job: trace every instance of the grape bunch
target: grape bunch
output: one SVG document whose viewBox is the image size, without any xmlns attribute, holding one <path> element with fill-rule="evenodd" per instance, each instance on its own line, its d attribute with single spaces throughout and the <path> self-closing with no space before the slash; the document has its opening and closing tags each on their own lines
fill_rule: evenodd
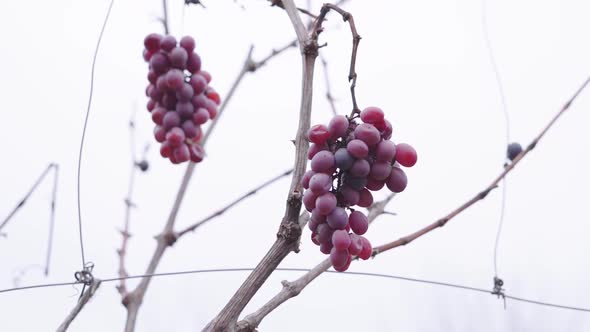
<svg viewBox="0 0 590 332">
<path fill-rule="evenodd" d="M 203 134 L 201 126 L 211 119 L 215 118 L 220 100 L 219 94 L 209 86 L 212 77 L 208 72 L 201 70 L 201 59 L 195 51 L 195 40 L 189 36 L 182 37 L 178 44 L 174 36 L 153 33 L 145 36 L 143 56 L 145 61 L 149 63 L 149 71 L 147 76 L 149 83 L 146 89 L 146 95 L 150 98 L 146 107 L 151 114 L 152 120 L 156 125 L 154 132 L 155 140 L 161 143 L 160 154 L 165 158 L 169 158 L 172 163 L 176 164 L 188 161 L 201 162 L 204 156 L 204 151 L 198 143 Z"/>
<path fill-rule="evenodd" d="M 302 185 L 305 190 L 302 201 L 305 207 L 312 214 L 308 225 L 312 233 L 312 241 L 319 246 L 322 253 L 329 254 L 332 265 L 338 271 L 347 271 L 353 255 L 365 260 L 372 256 L 372 245 L 363 235 L 368 231 L 368 217 L 362 212 L 352 207 L 369 207 L 373 202 L 371 191 L 377 191 L 386 186 L 390 191 L 400 193 L 407 187 L 407 176 L 400 166 L 411 167 L 417 162 L 417 154 L 413 147 L 405 143 L 395 144 L 390 140 L 392 133 L 391 123 L 385 119 L 383 111 L 376 107 L 369 107 L 350 118 L 340 115 L 333 117 L 327 126 L 323 124 L 312 126 L 308 132 L 308 138 L 311 143 L 307 158 L 311 160 L 311 169 L 302 176 Z M 356 123 L 359 116 L 362 123 Z"/>
</svg>

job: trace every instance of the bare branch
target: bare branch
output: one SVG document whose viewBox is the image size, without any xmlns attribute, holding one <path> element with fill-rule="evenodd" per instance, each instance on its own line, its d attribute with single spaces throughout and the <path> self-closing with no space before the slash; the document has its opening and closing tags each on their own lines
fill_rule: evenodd
<svg viewBox="0 0 590 332">
<path fill-rule="evenodd" d="M 169 33 L 168 15 L 167 0 L 162 0 L 163 10 L 163 16 L 160 20 L 163 26 L 164 31 L 167 36 Z"/>
<path fill-rule="evenodd" d="M 87 290 L 82 295 L 75 306 L 65 319 L 63 323 L 57 328 L 56 332 L 65 332 L 69 326 L 83 308 L 89 301 L 95 293 L 99 287 L 101 283 L 101 279 L 94 279 Z"/>
<path fill-rule="evenodd" d="M 293 169 L 290 169 L 271 179 L 266 181 L 260 185 L 244 194 L 227 205 L 199 221 L 179 232 L 177 232 L 177 239 L 184 235 L 195 230 L 213 219 L 223 214 L 230 209 L 245 199 L 254 195 L 260 190 L 281 179 L 287 176 L 292 173 Z"/>
<path fill-rule="evenodd" d="M 282 283 L 283 287 L 280 292 L 276 295 L 268 302 L 255 312 L 247 316 L 236 325 L 239 332 L 254 332 L 262 320 L 271 312 L 283 303 L 296 296 L 310 283 L 321 274 L 328 270 L 332 265 L 328 257 L 308 272 L 293 282 L 283 281 Z M 392 193 L 382 201 L 374 203 L 369 209 L 368 219 L 371 224 L 377 217 L 383 213 L 385 207 L 396 194 Z"/>
<path fill-rule="evenodd" d="M 373 252 L 373 256 L 394 248 L 400 246 L 406 245 L 411 242 L 437 228 L 444 226 L 450 220 L 473 205 L 486 197 L 491 191 L 497 187 L 499 183 L 537 144 L 540 140 L 559 118 L 569 107 L 590 81 L 590 76 L 578 89 L 570 99 L 564 104 L 560 110 L 524 150 L 518 155 L 514 159 L 486 188 L 467 201 L 447 215 L 431 224 L 413 233 L 392 242 L 374 248 Z"/>
</svg>

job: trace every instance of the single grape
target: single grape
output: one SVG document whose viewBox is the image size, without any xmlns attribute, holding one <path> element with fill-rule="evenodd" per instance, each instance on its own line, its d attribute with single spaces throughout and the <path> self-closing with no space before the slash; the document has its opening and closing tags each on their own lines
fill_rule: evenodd
<svg viewBox="0 0 590 332">
<path fill-rule="evenodd" d="M 319 246 L 320 244 L 319 239 L 318 241 L 318 236 L 316 231 L 312 231 L 311 235 L 311 239 L 313 243 Z"/>
<path fill-rule="evenodd" d="M 172 154 L 172 146 L 166 141 L 165 141 L 161 144 L 160 148 L 160 152 L 161 156 L 165 158 L 169 158 Z"/>
<path fill-rule="evenodd" d="M 325 254 L 327 255 L 330 254 L 331 251 L 333 247 L 332 243 L 328 242 L 325 242 L 320 244 L 320 251 Z"/>
<path fill-rule="evenodd" d="M 382 110 L 380 108 L 376 107 L 367 107 L 360 113 L 360 117 L 363 122 L 372 124 L 379 123 L 384 121 L 384 114 Z"/>
<path fill-rule="evenodd" d="M 520 144 L 516 142 L 512 142 L 514 143 L 510 143 L 507 148 L 507 158 L 512 161 L 513 160 L 517 157 L 516 156 L 522 152 L 522 148 Z"/>
<path fill-rule="evenodd" d="M 378 162 L 374 162 L 372 166 L 370 172 L 370 178 L 374 179 L 375 180 L 383 181 L 390 175 L 392 167 L 390 163 L 391 162 L 382 161 Z"/>
<path fill-rule="evenodd" d="M 197 74 L 193 74 L 190 79 L 190 85 L 193 87 L 194 91 L 195 96 L 204 92 L 207 86 L 207 82 L 205 78 L 201 75 Z"/>
<path fill-rule="evenodd" d="M 318 196 L 315 202 L 315 207 L 318 211 L 319 212 L 325 215 L 328 215 L 336 208 L 337 202 L 336 196 L 332 193 L 328 192 Z M 311 190 L 307 191 L 311 192 Z M 314 195 L 318 195 L 316 194 L 314 193 Z M 305 198 L 305 193 L 304 196 Z"/>
<path fill-rule="evenodd" d="M 156 106 L 157 105 L 156 102 L 150 99 L 150 101 L 149 99 L 146 106 L 147 108 L 147 110 L 151 112 Z"/>
<path fill-rule="evenodd" d="M 302 177 L 301 182 L 301 184 L 304 189 L 308 189 L 309 188 L 309 184 L 311 177 L 316 173 L 311 170 L 307 170 Z"/>
<path fill-rule="evenodd" d="M 348 206 L 352 206 L 357 204 L 359 200 L 359 191 L 355 190 L 350 187 L 346 185 L 344 185 L 340 187 L 340 194 L 342 198 L 343 203 L 344 203 Z"/>
<path fill-rule="evenodd" d="M 355 139 L 348 142 L 347 147 L 347 151 L 354 157 L 358 159 L 362 159 L 365 158 L 368 154 L 369 149 L 366 143 L 363 141 L 359 139 Z"/>
<path fill-rule="evenodd" d="M 384 140 L 388 140 L 391 138 L 392 134 L 392 127 L 391 123 L 387 120 L 384 120 L 384 125 L 385 123 L 384 129 L 380 130 L 381 136 Z"/>
<path fill-rule="evenodd" d="M 165 141 L 167 132 L 164 128 L 160 126 L 156 126 L 154 129 L 154 136 L 157 142 L 161 143 Z"/>
<path fill-rule="evenodd" d="M 344 230 L 336 230 L 332 235 L 332 245 L 333 243 L 335 249 L 340 250 L 347 250 L 349 246 L 351 241 L 348 232 Z"/>
<path fill-rule="evenodd" d="M 389 140 L 381 140 L 383 141 L 379 142 L 376 148 L 375 155 L 377 161 L 383 161 L 391 163 L 393 160 L 395 156 L 396 151 L 395 147 L 395 143 Z"/>
<path fill-rule="evenodd" d="M 193 52 L 189 54 L 187 62 L 187 69 L 190 73 L 194 74 L 200 71 L 201 65 L 201 60 L 198 54 L 197 54 Z"/>
<path fill-rule="evenodd" d="M 176 93 L 177 100 L 183 102 L 191 102 L 191 100 L 194 94 L 194 90 L 190 84 L 185 82 L 182 86 Z"/>
<path fill-rule="evenodd" d="M 370 177 L 367 180 L 366 188 L 372 191 L 378 191 L 384 187 L 385 185 L 385 181 L 376 180 Z"/>
<path fill-rule="evenodd" d="M 315 194 L 310 190 L 306 190 L 303 195 L 302 200 L 306 210 L 310 212 L 315 208 L 316 204 L 317 195 Z"/>
<path fill-rule="evenodd" d="M 361 251 L 358 255 L 358 257 L 364 260 L 366 260 L 372 256 L 372 253 L 373 249 L 371 244 L 367 238 L 361 236 L 360 239 L 361 239 L 362 247 Z"/>
<path fill-rule="evenodd" d="M 150 64 L 151 69 L 157 74 L 162 74 L 166 72 L 169 68 L 169 62 L 168 57 L 164 54 L 159 52 L 152 55 L 149 62 Z"/>
<path fill-rule="evenodd" d="M 406 188 L 407 184 L 407 177 L 405 173 L 401 168 L 394 166 L 390 175 L 387 180 L 386 184 L 389 189 L 393 192 L 397 193 L 401 192 Z"/>
<path fill-rule="evenodd" d="M 209 87 L 207 88 L 206 94 L 207 98 L 212 101 L 217 105 L 221 104 L 221 100 L 220 96 L 213 88 Z"/>
<path fill-rule="evenodd" d="M 167 112 L 166 109 L 163 108 L 158 106 L 159 107 L 155 107 L 151 112 L 152 120 L 155 124 L 160 125 L 164 124 L 163 123 L 163 118 Z"/>
<path fill-rule="evenodd" d="M 354 176 L 355 177 L 366 177 L 369 173 L 371 169 L 371 167 L 368 161 L 364 159 L 357 159 L 353 164 L 349 171 L 350 175 Z"/>
<path fill-rule="evenodd" d="M 351 264 L 352 258 L 350 254 L 347 257 L 347 262 L 342 266 L 334 266 L 334 269 L 339 272 L 343 272 L 347 270 Z"/>
<path fill-rule="evenodd" d="M 331 241 L 332 235 L 334 231 L 328 224 L 324 223 L 318 225 L 316 231 L 318 234 L 318 239 L 320 243 L 331 243 Z"/>
<path fill-rule="evenodd" d="M 208 112 L 211 119 L 213 119 L 216 117 L 217 113 L 217 104 L 214 102 L 208 99 L 207 99 L 205 107 Z"/>
<path fill-rule="evenodd" d="M 191 120 L 187 120 L 182 123 L 182 128 L 187 138 L 194 138 L 198 136 L 199 135 L 200 127 L 196 126 Z"/>
<path fill-rule="evenodd" d="M 367 179 L 368 178 L 364 177 L 345 176 L 344 179 L 344 183 L 349 186 L 353 189 L 359 191 L 363 188 L 364 188 L 367 183 Z"/>
<path fill-rule="evenodd" d="M 191 144 L 189 147 L 190 157 L 191 161 L 197 163 L 202 161 L 204 157 L 205 153 L 202 147 L 198 144 Z"/>
<path fill-rule="evenodd" d="M 164 51 L 169 52 L 175 47 L 177 42 L 174 36 L 170 35 L 165 35 L 160 41 L 160 48 Z"/>
<path fill-rule="evenodd" d="M 314 155 L 311 161 L 311 169 L 317 172 L 325 172 L 334 167 L 335 163 L 334 156 L 332 152 L 328 151 L 320 151 Z"/>
<path fill-rule="evenodd" d="M 183 48 L 189 53 L 193 52 L 195 48 L 195 40 L 190 36 L 186 36 L 182 37 L 179 43 L 182 48 Z"/>
<path fill-rule="evenodd" d="M 330 175 L 323 173 L 317 173 L 310 178 L 309 183 L 309 189 L 319 195 L 327 192 L 331 189 L 332 185 L 332 178 Z M 316 204 L 317 206 L 317 201 Z"/>
<path fill-rule="evenodd" d="M 330 121 L 328 125 L 328 129 L 330 134 L 330 137 L 334 140 L 340 137 L 344 137 L 345 136 L 349 126 L 349 122 L 347 118 L 345 116 L 341 115 L 335 115 Z"/>
<path fill-rule="evenodd" d="M 320 145 L 323 145 L 330 137 L 330 132 L 328 131 L 328 127 L 322 124 L 318 124 L 311 127 L 308 131 L 308 138 L 310 142 Z"/>
<path fill-rule="evenodd" d="M 355 138 L 360 140 L 366 143 L 369 147 L 376 145 L 381 140 L 381 136 L 379 132 L 372 124 L 366 123 L 362 123 L 357 126 L 354 131 Z"/>
<path fill-rule="evenodd" d="M 367 188 L 363 188 L 363 189 L 359 191 L 359 200 L 357 204 L 357 205 L 361 207 L 368 207 L 372 205 L 373 203 L 373 197 L 371 193 Z"/>
<path fill-rule="evenodd" d="M 336 151 L 334 155 L 335 159 L 335 165 L 342 170 L 347 170 L 351 168 L 355 160 L 349 153 L 346 148 L 341 148 L 337 150 Z"/>
<path fill-rule="evenodd" d="M 316 208 L 312 210 L 310 219 L 312 219 L 318 223 L 318 224 L 325 223 L 327 217 L 319 211 L 320 210 Z"/>
<path fill-rule="evenodd" d="M 194 110 L 194 107 L 191 102 L 178 102 L 176 105 L 176 111 L 183 120 L 192 119 Z"/>
<path fill-rule="evenodd" d="M 330 260 L 334 268 L 341 268 L 345 266 L 347 262 L 349 257 L 349 253 L 347 249 L 341 250 L 339 250 L 334 247 L 331 251 L 330 254 Z"/>
<path fill-rule="evenodd" d="M 164 114 L 162 121 L 162 125 L 164 129 L 169 130 L 174 127 L 178 127 L 181 123 L 181 119 L 178 113 L 174 111 L 169 111 Z"/>
<path fill-rule="evenodd" d="M 147 78 L 150 83 L 155 84 L 158 77 L 158 73 L 157 75 L 153 70 L 149 70 L 148 73 Z"/>
<path fill-rule="evenodd" d="M 368 229 L 369 224 L 368 223 L 368 219 L 366 215 L 359 211 L 353 211 L 350 215 L 348 221 L 351 229 L 355 234 L 360 235 L 365 234 Z"/>
<path fill-rule="evenodd" d="M 158 51 L 160 47 L 160 42 L 162 38 L 163 37 L 159 34 L 155 33 L 150 33 L 152 34 L 147 35 L 144 40 L 144 45 L 147 50 L 152 53 Z"/>
<path fill-rule="evenodd" d="M 340 207 L 335 207 L 331 213 L 327 215 L 327 223 L 331 228 L 336 229 L 345 229 L 346 226 L 348 222 L 348 216 L 344 208 Z"/>
<path fill-rule="evenodd" d="M 201 125 L 207 122 L 210 118 L 209 119 L 209 114 L 207 110 L 203 108 L 199 108 L 193 115 L 193 119 L 192 117 L 193 122 L 199 125 Z"/>
<path fill-rule="evenodd" d="M 362 243 L 361 236 L 358 235 L 353 233 L 354 234 L 350 234 L 351 243 L 349 246 L 348 250 L 351 255 L 358 255 L 362 250 Z"/>
<path fill-rule="evenodd" d="M 162 101 L 162 105 L 168 110 L 174 110 L 174 109 L 176 105 L 177 101 L 175 93 L 171 92 L 164 94 L 161 101 Z"/>
<path fill-rule="evenodd" d="M 200 74 L 206 79 L 207 83 L 210 83 L 212 79 L 212 77 L 210 73 L 206 71 L 200 71 Z"/>
<path fill-rule="evenodd" d="M 195 109 L 197 109 L 202 108 L 206 110 L 207 104 L 207 98 L 202 94 L 195 94 L 192 99 L 191 101 Z"/>
<path fill-rule="evenodd" d="M 415 165 L 417 161 L 417 154 L 415 150 L 411 145 L 405 143 L 401 143 L 396 145 L 396 154 L 395 158 L 397 162 L 403 166 L 407 167 L 411 167 Z"/>
<path fill-rule="evenodd" d="M 308 159 L 310 160 L 320 151 L 322 151 L 327 150 L 327 146 L 323 145 L 318 145 L 314 143 L 312 144 L 311 144 L 308 150 Z"/>
<path fill-rule="evenodd" d="M 152 88 L 148 88 L 149 92 L 148 90 L 149 95 L 148 96 L 153 100 L 158 101 L 162 99 L 163 93 L 161 90 L 156 87 L 152 85 L 149 86 Z"/>
<path fill-rule="evenodd" d="M 183 48 L 178 46 L 173 48 L 170 52 L 169 56 L 169 60 L 172 66 L 176 68 L 183 69 L 185 69 L 187 65 L 188 55 L 187 51 Z"/>
<path fill-rule="evenodd" d="M 175 128 L 170 129 L 166 135 L 166 140 L 172 147 L 176 148 L 182 145 L 185 139 L 185 135 L 183 130 L 182 129 L 178 127 L 173 127 Z"/>
<path fill-rule="evenodd" d="M 173 69 L 169 71 L 168 71 L 166 75 L 166 82 L 169 88 L 175 90 L 180 90 L 182 87 L 184 83 L 184 76 L 182 72 L 178 69 Z"/>
<path fill-rule="evenodd" d="M 177 162 L 180 163 L 190 160 L 190 156 L 189 147 L 185 144 L 181 144 L 180 146 L 176 147 L 173 151 L 173 155 Z"/>
</svg>

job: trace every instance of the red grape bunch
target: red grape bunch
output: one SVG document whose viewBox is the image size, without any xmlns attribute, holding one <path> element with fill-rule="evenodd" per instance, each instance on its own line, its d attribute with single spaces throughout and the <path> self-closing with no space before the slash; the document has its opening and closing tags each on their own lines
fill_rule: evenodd
<svg viewBox="0 0 590 332">
<path fill-rule="evenodd" d="M 333 117 L 327 126 L 322 124 L 312 126 L 308 133 L 308 138 L 311 143 L 307 157 L 311 160 L 311 169 L 305 173 L 302 179 L 302 186 L 306 189 L 303 196 L 303 205 L 312 214 L 308 225 L 312 233 L 312 241 L 319 246 L 322 253 L 329 254 L 332 265 L 338 271 L 347 271 L 353 255 L 366 260 L 372 255 L 372 245 L 363 235 L 368 231 L 368 217 L 362 212 L 352 207 L 369 207 L 373 202 L 371 191 L 377 191 L 386 186 L 390 191 L 400 193 L 407 187 L 407 176 L 399 166 L 411 167 L 417 162 L 417 154 L 413 147 L 405 143 L 395 144 L 390 140 L 392 133 L 391 123 L 385 119 L 383 111 L 376 107 L 369 107 L 350 118 L 340 115 Z M 356 123 L 359 116 L 362 123 Z"/>
<path fill-rule="evenodd" d="M 189 36 L 185 36 L 177 43 L 175 37 L 168 35 L 163 36 L 155 32 L 145 37 L 143 56 L 145 61 L 149 63 L 149 71 L 147 76 L 149 83 L 146 89 L 146 94 L 150 99 L 147 104 L 147 108 L 155 125 L 154 134 L 156 141 L 161 142 L 160 153 L 164 158 L 169 158 L 172 163 L 176 164 L 188 161 L 199 162 L 204 158 L 204 151 L 198 143 L 203 134 L 201 126 L 211 119 L 215 118 L 220 100 L 219 94 L 208 85 L 211 80 L 211 76 L 208 72 L 201 70 L 201 59 L 195 51 L 195 40 Z"/>
</svg>

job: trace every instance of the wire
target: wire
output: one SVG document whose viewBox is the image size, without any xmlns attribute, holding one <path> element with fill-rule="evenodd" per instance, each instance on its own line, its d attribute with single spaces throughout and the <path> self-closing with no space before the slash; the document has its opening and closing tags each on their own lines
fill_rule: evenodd
<svg viewBox="0 0 590 332">
<path fill-rule="evenodd" d="M 385 278 L 435 285 L 460 289 L 477 292 L 491 294 L 490 290 L 462 285 L 423 279 L 413 278 L 387 274 L 364 272 L 339 272 L 332 270 L 328 270 L 324 272 L 334 274 L 355 276 L 363 276 Z M 234 272 L 249 272 L 254 270 L 254 268 L 221 268 L 217 269 L 201 269 L 171 272 L 166 272 L 142 275 L 135 275 L 124 277 L 118 277 L 103 279 L 99 279 L 103 282 L 111 282 L 129 279 L 134 279 L 150 277 L 172 276 L 181 275 L 205 273 Z M 562 309 L 573 310 L 590 313 L 590 309 L 581 307 L 576 307 L 537 301 L 515 296 L 505 295 L 505 297 L 516 301 Z M 27 286 L 0 290 L 1 293 L 30 289 L 81 284 L 82 282 L 69 282 L 64 283 L 57 283 Z M 298 268 L 276 268 L 276 271 L 293 272 L 308 272 L 312 269 Z"/>
<path fill-rule="evenodd" d="M 101 41 L 110 15 L 114 0 L 111 0 L 102 26 L 97 42 L 93 57 L 91 70 L 90 89 L 86 113 L 80 145 L 77 172 L 77 202 L 80 245 L 81 250 L 82 266 L 86 265 L 83 242 L 82 220 L 81 211 L 80 186 L 81 174 L 81 166 L 84 144 L 88 121 L 90 113 L 93 94 L 94 86 L 94 78 L 96 61 Z"/>
<path fill-rule="evenodd" d="M 505 141 L 506 139 L 505 148 L 510 144 L 510 120 L 502 81 L 494 54 L 489 34 L 487 20 L 487 0 L 482 0 L 482 23 L 483 35 L 490 62 L 495 78 L 500 99 L 505 122 Z M 493 260 L 494 266 L 494 277 L 498 276 L 497 254 L 504 221 L 506 198 L 506 191 L 507 181 L 505 177 L 504 177 L 501 184 L 503 189 L 502 190 L 500 216 L 494 246 L 494 256 Z"/>
</svg>

